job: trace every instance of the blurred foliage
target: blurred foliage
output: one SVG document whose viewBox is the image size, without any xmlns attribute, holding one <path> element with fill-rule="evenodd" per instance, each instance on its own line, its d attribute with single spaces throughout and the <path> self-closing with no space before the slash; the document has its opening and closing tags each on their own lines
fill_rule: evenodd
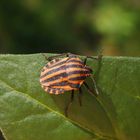
<svg viewBox="0 0 140 140">
<path fill-rule="evenodd" d="M 25 53 L 48 52 L 59 52 L 57 53 L 66 52 L 70 52 L 77 53 L 85 55 L 89 55 L 98 54 L 95 52 L 103 46 L 104 51 L 104 55 L 117 55 L 136 56 L 140 56 L 140 20 L 139 16 L 140 10 L 140 0 L 124 0 L 120 1 L 107 0 L 105 1 L 101 0 L 97 1 L 87 0 L 78 1 L 70 0 L 62 0 L 58 1 L 54 0 L 13 0 L 1 0 L 0 3 L 0 53 Z"/>
</svg>

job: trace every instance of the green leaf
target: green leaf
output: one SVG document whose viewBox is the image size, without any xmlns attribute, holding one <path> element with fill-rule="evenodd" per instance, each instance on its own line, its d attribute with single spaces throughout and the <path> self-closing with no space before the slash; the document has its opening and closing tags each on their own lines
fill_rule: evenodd
<svg viewBox="0 0 140 140">
<path fill-rule="evenodd" d="M 100 93 L 98 97 L 91 96 L 86 89 L 83 88 L 82 107 L 79 106 L 78 100 L 76 97 L 69 111 L 69 116 L 67 119 L 64 114 L 64 109 L 68 102 L 70 97 L 69 92 L 59 95 L 51 95 L 44 92 L 40 85 L 39 81 L 40 71 L 43 66 L 47 63 L 44 57 L 40 54 L 36 54 L 32 55 L 0 55 L 0 60 L 0 127 L 4 137 L 8 140 L 49 140 L 47 139 L 56 140 L 73 140 L 71 139 L 80 140 L 107 140 L 111 139 L 126 140 L 140 140 L 140 113 L 139 109 L 140 105 L 140 58 L 114 57 L 104 57 L 99 63 L 90 59 L 87 64 L 93 68 L 94 74 Z M 75 97 L 79 94 L 75 93 Z"/>
</svg>

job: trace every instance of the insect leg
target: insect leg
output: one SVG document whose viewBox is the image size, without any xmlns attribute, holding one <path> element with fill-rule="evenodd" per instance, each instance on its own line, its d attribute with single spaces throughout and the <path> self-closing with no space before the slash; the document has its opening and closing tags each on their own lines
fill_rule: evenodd
<svg viewBox="0 0 140 140">
<path fill-rule="evenodd" d="M 98 90 L 96 81 L 95 81 L 94 77 L 90 76 L 90 77 L 92 80 L 94 84 L 94 88 L 97 96 L 98 94 L 99 96 L 99 90 Z"/>
<path fill-rule="evenodd" d="M 80 106 L 82 106 L 82 90 L 80 86 L 79 91 L 78 98 Z"/>
<path fill-rule="evenodd" d="M 86 87 L 90 94 L 95 95 L 97 98 L 98 95 L 98 91 L 97 93 L 95 88 L 95 92 L 91 90 L 86 82 L 85 82 L 83 83 L 85 87 Z"/>
<path fill-rule="evenodd" d="M 46 58 L 44 59 L 48 60 L 48 57 L 44 54 L 46 53 L 40 53 Z"/>
<path fill-rule="evenodd" d="M 72 90 L 71 97 L 71 98 L 65 109 L 65 115 L 67 118 L 68 114 L 68 111 L 74 99 L 74 90 Z"/>
<path fill-rule="evenodd" d="M 88 58 L 100 61 L 101 60 L 103 55 L 102 56 L 102 51 L 104 50 L 100 50 L 98 54 L 99 55 L 95 57 L 91 56 L 86 56 L 84 60 L 84 64 L 85 66 Z"/>
<path fill-rule="evenodd" d="M 54 59 L 55 58 L 63 56 L 67 56 L 68 54 L 69 53 L 64 53 L 53 56 L 48 57 L 44 54 L 46 53 L 42 53 L 42 54 L 48 62 L 49 61 L 50 61 Z"/>
<path fill-rule="evenodd" d="M 87 56 L 86 56 L 84 60 L 84 64 L 85 66 L 88 58 L 100 61 L 102 57 L 102 55 L 98 55 L 97 57 Z"/>
<path fill-rule="evenodd" d="M 69 55 L 72 53 L 63 53 L 61 54 L 60 54 L 48 57 L 49 62 L 50 61 L 58 57 L 60 57 L 64 56 L 69 57 Z"/>
</svg>

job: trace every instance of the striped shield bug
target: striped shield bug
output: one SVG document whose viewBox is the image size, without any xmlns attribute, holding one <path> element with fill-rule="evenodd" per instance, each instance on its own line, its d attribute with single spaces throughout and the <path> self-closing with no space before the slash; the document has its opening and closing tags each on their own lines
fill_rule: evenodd
<svg viewBox="0 0 140 140">
<path fill-rule="evenodd" d="M 40 78 L 40 83 L 42 87 L 45 91 L 46 92 L 50 94 L 54 94 L 56 95 L 64 93 L 66 91 L 71 91 L 71 98 L 68 104 L 65 109 L 65 115 L 68 116 L 68 110 L 70 107 L 73 101 L 74 97 L 74 91 L 77 90 L 79 91 L 79 101 L 80 107 L 82 104 L 81 99 L 82 91 L 81 86 L 82 84 L 86 87 L 89 92 L 90 93 L 95 95 L 96 97 L 99 93 L 94 79 L 92 76 L 92 69 L 88 66 L 86 64 L 88 58 L 99 60 L 97 59 L 101 58 L 101 55 L 98 56 L 100 57 L 96 57 L 86 56 L 83 62 L 78 55 L 73 54 L 69 53 L 63 53 L 65 54 L 61 54 L 54 56 L 53 56 L 46 58 L 49 62 L 45 65 L 41 71 Z M 94 85 L 95 91 L 92 91 L 89 87 L 85 80 L 87 77 L 91 77 L 93 81 Z M 63 59 L 62 57 L 63 55 Z"/>
</svg>

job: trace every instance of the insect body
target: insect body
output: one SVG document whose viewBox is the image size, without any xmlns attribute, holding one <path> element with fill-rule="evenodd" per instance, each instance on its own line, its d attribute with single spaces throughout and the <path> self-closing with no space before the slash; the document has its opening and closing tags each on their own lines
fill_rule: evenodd
<svg viewBox="0 0 140 140">
<path fill-rule="evenodd" d="M 55 59 L 48 63 L 43 69 L 41 73 L 40 82 L 45 91 L 51 94 L 60 94 L 66 92 L 64 91 L 78 90 L 84 81 L 86 77 L 90 76 L 92 71 L 90 68 L 85 65 L 84 64 L 78 57 L 70 56 L 72 57 L 68 57 L 61 59 Z"/>
<path fill-rule="evenodd" d="M 86 66 L 86 61 L 88 57 L 86 57 L 84 62 L 77 56 L 73 54 L 69 54 L 69 53 L 67 54 L 63 54 L 67 56 L 64 58 L 56 58 L 60 56 L 60 55 L 52 57 L 49 57 L 48 60 L 52 60 L 45 66 L 44 66 L 41 72 L 40 78 L 40 82 L 43 89 L 47 92 L 51 94 L 61 94 L 65 92 L 66 91 L 72 91 L 71 95 L 71 99 L 65 111 L 66 116 L 67 116 L 67 112 L 73 100 L 75 90 L 79 90 L 79 101 L 81 106 L 81 100 L 80 96 L 82 92 L 81 87 L 82 83 L 83 84 L 88 88 L 89 92 L 93 93 L 89 88 L 86 82 L 85 81 L 86 77 L 87 77 L 91 76 L 92 72 L 92 70 L 90 67 Z M 96 90 L 96 95 L 98 94 L 98 90 Z M 90 58 L 92 58 L 91 56 Z"/>
</svg>

